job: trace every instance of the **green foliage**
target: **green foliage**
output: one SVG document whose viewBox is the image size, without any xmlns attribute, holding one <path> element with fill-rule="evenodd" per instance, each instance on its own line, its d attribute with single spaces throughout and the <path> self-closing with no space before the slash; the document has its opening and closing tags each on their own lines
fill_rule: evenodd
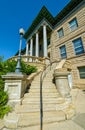
<svg viewBox="0 0 85 130">
<path fill-rule="evenodd" d="M 10 111 L 13 109 L 9 106 L 6 106 L 6 105 L 8 101 L 8 96 L 7 92 L 5 92 L 1 90 L 0 93 L 0 118 L 3 118 L 5 114 L 6 114 Z"/>
<path fill-rule="evenodd" d="M 0 91 L 4 89 L 4 82 L 0 77 Z"/>
<path fill-rule="evenodd" d="M 3 90 L 4 86 L 4 82 L 1 77 L 1 75 L 3 75 L 9 72 L 15 72 L 17 62 L 14 60 L 10 61 L 8 60 L 3 62 L 2 58 L 0 56 L 0 90 Z M 36 72 L 37 70 L 38 69 L 34 66 L 32 66 L 25 64 L 22 60 L 21 62 L 21 72 L 26 74 L 29 75 L 32 73 Z"/>
<path fill-rule="evenodd" d="M 8 96 L 7 92 L 1 91 L 0 92 L 0 107 L 4 106 L 4 104 L 5 106 L 8 100 Z"/>
<path fill-rule="evenodd" d="M 5 73 L 10 72 L 15 72 L 16 66 L 16 61 L 13 60 L 11 61 L 8 60 L 4 62 L 4 71 Z"/>
<path fill-rule="evenodd" d="M 34 66 L 32 66 L 25 64 L 22 60 L 21 65 L 21 72 L 26 74 L 29 75 L 32 73 L 36 72 L 37 70 L 38 69 Z"/>
<path fill-rule="evenodd" d="M 0 56 L 0 118 L 3 118 L 5 114 L 12 110 L 13 109 L 9 106 L 6 106 L 6 105 L 8 101 L 8 96 L 7 92 L 4 92 L 4 81 L 2 79 L 1 75 L 4 75 L 9 72 L 15 72 L 17 62 L 13 60 L 11 61 L 8 60 L 3 62 L 3 57 Z M 21 62 L 21 72 L 27 74 L 28 75 L 32 73 L 37 71 L 37 68 L 35 66 L 31 66 L 26 64 L 22 61 Z"/>
<path fill-rule="evenodd" d="M 0 107 L 0 118 L 3 118 L 6 113 L 7 115 L 7 113 L 12 111 L 12 108 L 9 106 L 4 106 Z"/>
</svg>

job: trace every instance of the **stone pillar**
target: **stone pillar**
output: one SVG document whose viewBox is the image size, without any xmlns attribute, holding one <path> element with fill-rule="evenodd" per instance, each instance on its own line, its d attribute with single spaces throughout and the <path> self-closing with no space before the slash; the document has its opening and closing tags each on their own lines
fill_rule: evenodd
<svg viewBox="0 0 85 130">
<path fill-rule="evenodd" d="M 37 31 L 36 36 L 36 57 L 40 56 L 39 55 L 39 33 Z"/>
<path fill-rule="evenodd" d="M 26 79 L 26 75 L 21 74 L 23 73 L 18 74 L 14 73 L 9 73 L 6 75 L 2 75 L 2 77 L 5 81 L 5 87 L 4 91 L 7 91 L 9 96 L 9 100 L 8 103 L 13 106 L 18 103 L 19 105 L 21 103 L 21 99 L 24 95 L 26 88 L 26 82 L 27 84 Z"/>
<path fill-rule="evenodd" d="M 44 23 L 43 28 L 43 47 L 44 57 L 47 57 L 47 36 L 46 25 Z"/>
<path fill-rule="evenodd" d="M 63 72 L 64 71 L 59 72 L 55 70 L 54 75 L 56 86 L 58 91 L 62 97 L 66 99 L 66 101 L 71 102 L 70 88 L 69 85 L 68 80 L 68 76 L 69 72 L 65 71 Z"/>
</svg>

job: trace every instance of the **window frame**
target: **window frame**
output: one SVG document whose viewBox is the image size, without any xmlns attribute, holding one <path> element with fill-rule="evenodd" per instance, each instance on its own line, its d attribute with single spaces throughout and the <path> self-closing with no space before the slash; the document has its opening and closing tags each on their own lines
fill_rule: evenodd
<svg viewBox="0 0 85 130">
<path fill-rule="evenodd" d="M 66 45 L 63 45 L 59 47 L 60 51 L 61 60 L 62 59 L 63 59 L 67 58 Z M 61 50 L 64 46 L 65 51 L 62 53 L 61 51 L 63 50 Z M 62 55 L 65 54 L 64 56 Z"/>
<path fill-rule="evenodd" d="M 84 53 L 84 49 L 82 39 L 81 37 L 78 38 L 72 41 L 74 49 L 75 55 L 79 55 Z M 80 44 L 81 45 L 76 46 L 76 44 Z M 77 50 L 80 48 L 81 48 L 81 50 Z M 78 40 L 80 40 L 80 43 L 79 42 Z"/>
<path fill-rule="evenodd" d="M 73 31 L 77 29 L 78 27 L 78 22 L 76 17 L 74 18 L 70 21 L 69 22 L 70 31 Z M 72 23 L 73 21 L 74 23 L 75 24 Z M 72 26 L 72 24 L 73 24 L 73 25 Z"/>
<path fill-rule="evenodd" d="M 64 36 L 64 32 L 63 27 L 61 28 L 57 31 L 59 39 L 60 38 Z M 61 34 L 62 31 L 62 36 Z"/>
<path fill-rule="evenodd" d="M 78 70 L 80 79 L 85 79 L 85 75 L 85 71 L 84 72 L 80 71 L 81 68 L 81 71 L 84 67 L 84 71 L 85 70 L 85 66 L 81 66 L 77 68 L 79 69 Z M 84 73 L 84 76 L 81 75 L 83 75 Z"/>
</svg>

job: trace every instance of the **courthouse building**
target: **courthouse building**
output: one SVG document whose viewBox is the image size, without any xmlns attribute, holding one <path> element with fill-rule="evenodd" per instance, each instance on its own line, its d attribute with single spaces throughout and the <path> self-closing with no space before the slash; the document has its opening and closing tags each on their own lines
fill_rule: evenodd
<svg viewBox="0 0 85 130">
<path fill-rule="evenodd" d="M 8 104 L 12 106 L 14 110 L 4 116 L 4 128 L 12 130 L 14 129 L 18 130 L 23 129 L 34 130 L 32 129 L 41 130 L 46 130 L 48 129 L 53 130 L 58 128 L 62 129 L 63 126 L 70 130 L 73 128 L 77 130 L 83 129 L 83 125 L 82 122 L 85 117 L 81 115 L 85 113 L 85 106 L 84 102 L 79 103 L 79 97 L 81 101 L 84 97 L 84 93 L 81 92 L 83 91 L 78 89 L 74 89 L 71 91 L 70 87 L 76 88 L 77 87 L 84 88 L 85 91 L 85 0 L 70 0 L 70 3 L 55 17 L 53 17 L 46 7 L 42 7 L 42 8 L 37 16 L 34 20 L 31 25 L 25 33 L 25 34 L 21 32 L 20 43 L 20 47 L 16 69 L 15 73 L 8 73 L 2 77 L 5 81 L 5 91 L 7 91 L 9 95 L 9 99 Z M 20 62 L 21 58 L 28 64 L 37 66 L 38 70 L 37 72 L 30 75 L 26 75 L 20 72 Z M 21 57 L 21 51 L 22 35 L 26 40 L 26 48 L 22 52 L 23 55 Z M 9 60 L 15 59 L 16 60 L 18 56 L 11 57 Z M 64 122 L 64 121 L 69 119 L 69 121 Z M 23 30 L 22 28 L 18 31 Z M 56 5 L 58 1 L 56 0 Z M 74 115 L 77 115 L 73 118 L 73 117 Z M 81 128 L 80 126 L 81 123 Z M 40 124 L 40 129 L 39 127 Z"/>
<path fill-rule="evenodd" d="M 52 15 L 45 6 L 43 6 L 39 13 L 32 23 L 31 25 L 26 32 L 24 36 L 27 42 L 26 49 L 26 56 L 31 55 L 29 56 L 42 57 L 49 57 L 51 62 L 60 61 L 63 59 L 67 59 L 67 60 L 71 61 L 72 67 L 72 71 L 71 69 L 72 74 L 73 84 L 79 86 L 84 87 L 85 83 L 85 0 L 71 0 L 64 8 L 59 14 L 54 17 Z"/>
</svg>

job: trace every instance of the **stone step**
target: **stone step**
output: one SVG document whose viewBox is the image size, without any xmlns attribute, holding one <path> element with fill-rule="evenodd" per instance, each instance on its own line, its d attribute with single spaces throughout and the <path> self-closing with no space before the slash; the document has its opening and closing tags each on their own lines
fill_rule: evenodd
<svg viewBox="0 0 85 130">
<path fill-rule="evenodd" d="M 43 105 L 43 108 L 47 107 L 51 108 L 55 106 L 56 106 L 56 110 L 60 110 L 58 109 L 62 110 L 64 107 L 67 108 L 68 104 L 67 105 L 62 102 L 64 101 L 58 101 L 56 103 L 54 102 L 47 103 L 46 101 Z M 34 102 L 28 102 L 24 101 L 22 104 L 24 107 L 24 105 L 28 106 L 26 105 L 30 106 L 30 108 L 34 107 L 36 110 L 36 108 L 40 108 L 39 105 L 40 107 L 40 102 L 32 103 Z"/>
<path fill-rule="evenodd" d="M 29 102 L 24 102 L 24 104 L 20 105 L 16 105 L 15 108 L 16 113 L 23 113 L 36 112 L 40 111 L 40 102 L 35 102 L 37 103 L 33 102 L 35 103 Z M 53 110 L 51 111 L 56 110 L 63 110 L 65 106 L 65 110 L 68 106 L 68 104 L 66 105 L 63 100 L 58 101 L 60 100 L 55 101 L 57 102 L 47 102 L 49 103 L 44 102 L 43 105 L 43 111 L 48 111 Z M 60 106 L 58 109 L 57 106 Z M 60 109 L 60 107 L 61 107 L 61 108 Z"/>
<path fill-rule="evenodd" d="M 56 85 L 51 82 L 43 82 L 43 87 L 45 85 L 54 86 Z"/>
<path fill-rule="evenodd" d="M 48 101 L 49 102 L 50 101 L 54 101 L 52 102 L 56 101 L 60 100 L 58 101 L 62 100 L 64 101 L 64 99 L 62 98 L 56 97 L 58 98 L 52 97 L 46 98 L 42 97 L 43 101 L 43 102 Z M 33 102 L 37 101 L 35 102 L 40 101 L 40 98 L 39 97 L 33 98 L 34 97 L 30 97 L 28 98 L 24 98 L 22 102 L 27 101 L 33 101 L 31 102 L 35 101 Z"/>
<path fill-rule="evenodd" d="M 59 95 L 60 97 L 59 93 L 55 92 L 54 93 L 52 92 L 48 93 L 42 93 L 43 98 L 45 96 L 51 96 L 49 97 L 54 96 L 55 96 Z M 40 96 L 40 92 L 37 92 L 33 93 L 27 93 L 24 95 L 35 96 Z"/>
<path fill-rule="evenodd" d="M 35 81 L 40 80 L 40 76 L 36 77 L 35 77 L 33 81 Z"/>
<path fill-rule="evenodd" d="M 29 97 L 36 98 L 40 98 L 40 93 L 36 94 L 38 93 L 34 94 L 26 93 L 24 96 L 24 98 L 31 98 Z M 44 94 L 43 98 L 44 97 L 45 98 L 55 98 L 60 97 L 59 93 L 55 93 L 57 94 Z"/>
<path fill-rule="evenodd" d="M 51 82 L 43 82 L 42 85 L 44 85 L 55 86 L 55 84 Z M 33 83 L 32 82 L 31 87 L 32 85 L 37 86 L 35 85 L 40 86 L 40 82 L 38 83 Z"/>
<path fill-rule="evenodd" d="M 31 107 L 31 108 L 27 105 L 26 106 L 24 105 L 25 107 L 19 107 L 19 108 L 17 108 L 15 110 L 16 113 L 32 113 L 32 112 L 39 112 L 40 111 L 40 108 Z M 56 107 L 53 108 L 53 107 L 45 107 L 45 108 L 43 108 L 43 111 L 53 111 L 53 110 L 56 110 Z M 26 107 L 27 106 L 27 107 Z"/>
<path fill-rule="evenodd" d="M 33 85 L 39 85 L 40 83 L 40 81 L 34 81 L 31 83 L 31 87 Z"/>
<path fill-rule="evenodd" d="M 56 88 L 55 84 L 49 83 L 43 83 L 42 88 L 46 87 L 50 88 L 50 87 L 54 88 L 52 87 Z M 30 88 L 35 87 L 36 87 L 40 88 L 40 84 L 32 84 Z"/>
<path fill-rule="evenodd" d="M 50 76 L 49 78 L 47 77 L 42 81 L 47 82 L 45 81 L 52 82 L 52 78 Z"/>
<path fill-rule="evenodd" d="M 22 113 L 33 112 L 40 111 L 40 104 L 38 103 L 39 104 L 35 104 L 29 103 L 31 104 L 24 104 L 21 106 L 17 106 L 16 109 L 17 113 L 19 113 L 24 112 Z M 51 110 L 56 110 L 56 104 L 52 103 L 54 104 L 43 104 L 43 111 L 48 110 L 48 111 Z"/>
<path fill-rule="evenodd" d="M 44 89 L 46 88 L 42 89 L 42 93 L 56 93 L 58 91 L 55 89 Z M 31 93 L 32 92 L 33 93 L 40 92 L 40 89 L 37 89 L 33 88 L 35 89 L 30 89 L 29 92 Z"/>
<path fill-rule="evenodd" d="M 60 121 L 58 122 L 63 121 L 65 120 L 65 116 L 64 112 L 60 111 L 50 111 L 45 113 L 44 111 L 43 123 L 45 124 L 55 122 L 57 122 Z M 38 125 L 40 124 L 40 115 L 39 117 L 40 114 L 35 115 L 37 116 L 27 116 L 29 115 L 20 116 L 19 122 L 18 125 L 19 127 L 23 127 L 24 125 L 24 127 Z"/>
<path fill-rule="evenodd" d="M 53 103 L 57 104 L 64 103 L 64 100 L 60 99 L 58 99 L 56 100 L 55 98 L 50 100 L 46 100 L 44 97 L 43 102 L 43 104 L 47 104 L 45 103 L 49 104 L 53 104 Z M 29 98 L 31 99 L 24 99 L 22 102 L 22 104 L 30 104 L 28 103 L 38 104 L 40 101 L 40 99 L 33 99 Z"/>
<path fill-rule="evenodd" d="M 59 101 L 61 100 L 57 101 L 59 100 L 54 100 L 50 99 L 52 100 L 45 100 L 44 99 L 43 104 L 45 103 L 50 104 L 56 103 L 55 104 L 58 102 L 60 102 L 60 103 L 64 101 Z M 35 100 L 37 99 L 33 100 L 24 100 L 23 99 L 22 104 L 27 104 L 36 102 L 37 103 L 41 102 L 39 101 L 41 100 Z"/>
<path fill-rule="evenodd" d="M 48 91 L 46 90 L 51 91 L 56 91 L 57 93 L 57 89 L 54 87 L 49 86 L 51 87 L 48 86 L 44 86 L 43 88 L 42 86 L 42 92 L 44 90 Z M 29 90 L 29 91 L 33 90 L 38 91 L 39 90 L 40 92 L 40 87 L 36 86 L 32 86 Z"/>
<path fill-rule="evenodd" d="M 42 90 L 43 88 L 46 89 L 53 89 L 57 90 L 55 86 L 51 85 L 46 85 L 46 84 L 42 86 Z M 40 86 L 34 85 L 30 87 L 30 89 L 34 88 L 35 89 L 40 89 Z"/>
<path fill-rule="evenodd" d="M 37 81 L 33 82 L 32 81 L 31 86 L 34 85 L 40 85 L 40 82 L 39 81 L 35 82 Z M 43 84 L 48 84 L 49 85 L 54 83 L 51 81 L 44 81 Z"/>
</svg>

